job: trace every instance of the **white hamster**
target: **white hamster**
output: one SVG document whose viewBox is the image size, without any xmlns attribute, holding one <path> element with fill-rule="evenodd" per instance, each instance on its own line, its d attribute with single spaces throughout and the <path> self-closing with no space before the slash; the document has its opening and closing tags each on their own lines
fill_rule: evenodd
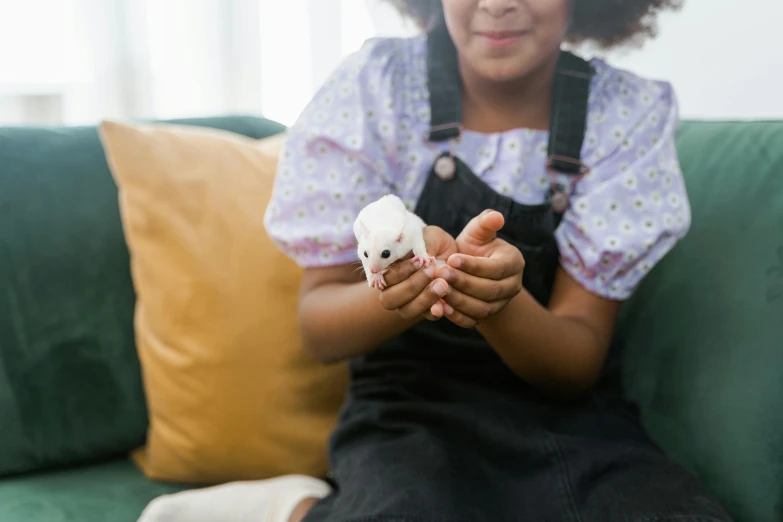
<svg viewBox="0 0 783 522">
<path fill-rule="evenodd" d="M 383 275 L 391 264 L 404 257 L 412 250 L 417 268 L 425 267 L 435 263 L 435 258 L 427 253 L 423 236 L 423 229 L 426 225 L 422 219 L 412 212 L 408 211 L 403 202 L 398 196 L 391 194 L 382 197 L 363 208 L 354 223 L 353 228 L 358 244 L 358 254 L 363 266 L 369 286 L 374 288 L 383 289 L 387 286 Z"/>
</svg>

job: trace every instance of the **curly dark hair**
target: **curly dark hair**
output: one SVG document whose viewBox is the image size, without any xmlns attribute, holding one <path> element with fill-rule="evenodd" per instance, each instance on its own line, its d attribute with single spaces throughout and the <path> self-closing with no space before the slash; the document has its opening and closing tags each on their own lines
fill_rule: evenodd
<svg viewBox="0 0 783 522">
<path fill-rule="evenodd" d="M 643 39 L 657 36 L 657 13 L 667 9 L 676 10 L 682 7 L 684 0 L 572 0 L 573 15 L 566 41 L 571 44 L 593 43 L 600 48 L 607 49 L 626 44 L 639 44 Z M 442 18 L 441 0 L 384 0 L 392 5 L 404 16 L 411 18 L 423 30 L 429 29 Z"/>
</svg>

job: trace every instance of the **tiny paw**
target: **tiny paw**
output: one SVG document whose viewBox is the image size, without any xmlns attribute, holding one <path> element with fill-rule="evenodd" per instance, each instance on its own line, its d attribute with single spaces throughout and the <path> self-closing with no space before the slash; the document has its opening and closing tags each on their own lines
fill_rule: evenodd
<svg viewBox="0 0 783 522">
<path fill-rule="evenodd" d="M 376 274 L 371 276 L 368 282 L 371 288 L 376 288 L 382 291 L 387 286 L 384 278 L 382 274 Z"/>
<path fill-rule="evenodd" d="M 435 257 L 431 256 L 413 256 L 413 262 L 417 269 L 424 268 L 436 263 Z"/>
</svg>

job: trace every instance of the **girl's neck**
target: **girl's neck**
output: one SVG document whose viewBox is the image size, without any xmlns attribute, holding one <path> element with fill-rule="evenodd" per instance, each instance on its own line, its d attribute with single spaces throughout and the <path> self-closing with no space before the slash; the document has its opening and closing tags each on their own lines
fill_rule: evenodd
<svg viewBox="0 0 783 522">
<path fill-rule="evenodd" d="M 548 60 L 540 67 L 517 79 L 503 82 L 493 81 L 479 76 L 461 63 L 460 67 L 463 85 L 463 124 L 466 129 L 484 133 L 498 133 L 517 128 L 528 128 L 540 130 L 547 130 L 549 126 L 551 98 L 551 89 L 557 62 L 556 55 L 554 59 Z"/>
</svg>

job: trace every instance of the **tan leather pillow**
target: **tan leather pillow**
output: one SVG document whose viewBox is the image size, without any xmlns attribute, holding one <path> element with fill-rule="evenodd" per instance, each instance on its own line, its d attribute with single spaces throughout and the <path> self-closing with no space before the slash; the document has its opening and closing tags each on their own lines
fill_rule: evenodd
<svg viewBox="0 0 783 522">
<path fill-rule="evenodd" d="M 302 270 L 277 248 L 264 231 L 263 214 L 270 197 L 283 134 L 257 141 L 220 130 L 162 124 L 133 125 L 103 121 L 99 131 L 118 190 L 122 222 L 131 257 L 132 276 L 137 295 L 135 330 L 150 418 L 147 445 L 134 453 L 135 460 L 150 479 L 200 484 L 269 477 L 289 473 L 323 476 L 327 470 L 327 439 L 334 425 L 347 383 L 346 365 L 324 366 L 309 358 L 302 350 L 297 328 L 297 293 Z"/>
</svg>

